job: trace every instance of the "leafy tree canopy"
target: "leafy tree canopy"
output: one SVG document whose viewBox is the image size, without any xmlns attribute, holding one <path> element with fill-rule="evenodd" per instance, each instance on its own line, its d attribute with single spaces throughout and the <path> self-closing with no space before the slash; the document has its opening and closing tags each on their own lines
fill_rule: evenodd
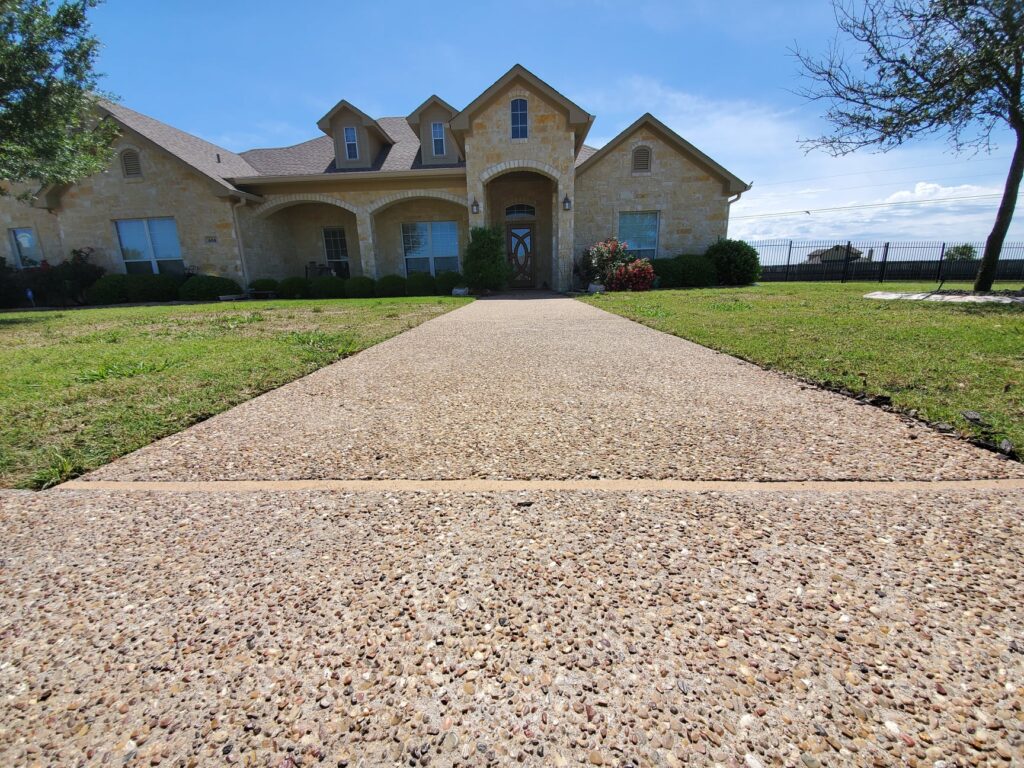
<svg viewBox="0 0 1024 768">
<path fill-rule="evenodd" d="M 118 131 L 113 121 L 100 119 L 95 108 L 100 96 L 97 90 L 98 76 L 94 68 L 99 43 L 90 33 L 87 13 L 99 0 L 84 0 L 61 2 L 55 6 L 48 0 L 0 0 L 0 177 L 6 184 L 0 188 L 0 194 L 5 194 L 7 184 L 35 183 L 43 185 L 72 183 L 102 170 L 110 162 L 112 141 Z"/>
</svg>

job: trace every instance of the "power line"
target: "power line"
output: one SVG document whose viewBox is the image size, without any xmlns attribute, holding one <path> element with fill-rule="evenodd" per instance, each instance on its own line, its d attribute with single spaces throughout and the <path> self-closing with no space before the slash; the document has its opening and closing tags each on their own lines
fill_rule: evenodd
<svg viewBox="0 0 1024 768">
<path fill-rule="evenodd" d="M 963 165 L 969 162 L 974 164 L 984 162 L 999 162 L 1006 163 L 1006 159 L 994 157 L 987 157 L 968 161 L 960 161 L 945 163 L 937 163 L 864 171 L 858 171 L 815 177 L 811 177 L 766 183 L 756 185 L 760 188 L 771 186 L 811 181 L 820 181 L 849 176 L 864 175 L 874 176 L 883 173 L 891 173 L 909 170 L 914 170 L 926 168 L 956 166 Z"/>
<path fill-rule="evenodd" d="M 731 216 L 731 220 L 744 219 L 771 218 L 798 215 L 808 215 L 816 213 L 833 212 L 852 210 L 903 206 L 914 205 L 943 203 L 972 200 L 1000 198 L 1001 194 L 987 194 L 981 195 L 944 198 L 925 200 L 904 201 L 885 203 L 851 205 L 826 208 L 809 209 L 763 214 L 755 214 L 743 216 Z"/>
</svg>

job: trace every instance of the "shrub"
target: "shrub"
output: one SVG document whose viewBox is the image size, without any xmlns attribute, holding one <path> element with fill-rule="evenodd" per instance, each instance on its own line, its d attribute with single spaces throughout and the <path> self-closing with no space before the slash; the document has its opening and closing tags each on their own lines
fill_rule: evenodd
<svg viewBox="0 0 1024 768">
<path fill-rule="evenodd" d="M 435 278 L 437 294 L 451 296 L 454 288 L 466 285 L 461 273 L 449 271 L 439 273 Z"/>
<path fill-rule="evenodd" d="M 683 254 L 672 258 L 653 260 L 652 265 L 659 280 L 658 288 L 706 287 L 715 285 L 717 281 L 717 275 L 714 263 L 705 256 L 697 254 Z"/>
<path fill-rule="evenodd" d="M 197 274 L 190 277 L 180 286 L 178 293 L 179 298 L 184 301 L 212 301 L 223 295 L 240 294 L 241 290 L 238 284 L 233 280 L 223 277 Z"/>
<path fill-rule="evenodd" d="M 463 261 L 463 275 L 470 288 L 475 291 L 500 291 L 506 287 L 512 275 L 512 269 L 507 260 L 504 231 L 498 227 L 474 227 L 471 231 L 470 239 Z"/>
<path fill-rule="evenodd" d="M 585 258 L 590 259 L 592 272 L 595 277 L 607 286 L 618 268 L 635 260 L 627 251 L 628 244 L 613 237 L 603 241 L 596 243 L 587 250 Z"/>
<path fill-rule="evenodd" d="M 86 297 L 88 303 L 94 305 L 102 305 L 124 303 L 128 301 L 128 275 L 120 274 L 111 274 L 104 276 L 97 281 L 87 290 Z"/>
<path fill-rule="evenodd" d="M 314 298 L 324 299 L 339 298 L 344 298 L 345 294 L 345 280 L 335 276 L 323 276 L 314 278 L 309 281 L 310 296 Z"/>
<path fill-rule="evenodd" d="M 418 272 L 414 272 L 408 276 L 406 284 L 407 295 L 412 296 L 431 296 L 436 294 L 437 290 L 437 284 L 435 278 L 428 273 Z"/>
<path fill-rule="evenodd" d="M 393 297 L 406 295 L 406 278 L 399 275 L 392 274 L 383 276 L 376 281 L 375 288 L 375 295 L 378 297 Z"/>
<path fill-rule="evenodd" d="M 279 284 L 276 279 L 266 278 L 261 278 L 251 281 L 250 286 L 250 290 L 262 292 L 277 292 Z"/>
<path fill-rule="evenodd" d="M 655 273 L 650 261 L 646 259 L 636 259 L 625 264 L 621 264 L 614 268 L 605 284 L 607 289 L 611 291 L 645 291 L 650 290 L 654 282 Z"/>
<path fill-rule="evenodd" d="M 289 299 L 294 299 L 309 298 L 311 291 L 310 281 L 303 277 L 289 277 L 280 281 L 278 285 L 277 292 L 280 298 Z"/>
<path fill-rule="evenodd" d="M 71 258 L 52 267 L 45 259 L 40 266 L 22 270 L 14 275 L 12 279 L 21 297 L 25 296 L 26 288 L 31 290 L 37 305 L 65 305 L 86 302 L 86 291 L 105 273 L 105 269 L 89 262 L 94 250 L 90 247 L 72 250 Z"/>
<path fill-rule="evenodd" d="M 717 280 L 720 285 L 747 285 L 756 281 L 760 275 L 760 266 L 757 251 L 745 241 L 739 240 L 721 239 L 707 249 L 706 255 L 714 264 L 717 276 Z"/>
<path fill-rule="evenodd" d="M 590 250 L 582 252 L 579 258 L 574 261 L 573 272 L 579 284 L 585 289 L 592 283 L 596 281 L 598 277 L 597 273 Z"/>
<path fill-rule="evenodd" d="M 131 275 L 125 275 L 126 279 L 124 286 L 127 301 L 131 303 L 168 302 L 177 300 L 180 288 L 183 284 L 182 276 L 166 274 L 135 274 Z"/>
<path fill-rule="evenodd" d="M 349 298 L 370 298 L 374 296 L 375 290 L 375 283 L 372 278 L 365 276 L 355 276 L 345 280 L 345 296 Z"/>
<path fill-rule="evenodd" d="M 14 307 L 18 306 L 23 302 L 24 296 L 24 292 L 20 289 L 15 280 L 16 274 L 15 270 L 6 264 L 6 259 L 0 256 L 0 307 Z"/>
</svg>

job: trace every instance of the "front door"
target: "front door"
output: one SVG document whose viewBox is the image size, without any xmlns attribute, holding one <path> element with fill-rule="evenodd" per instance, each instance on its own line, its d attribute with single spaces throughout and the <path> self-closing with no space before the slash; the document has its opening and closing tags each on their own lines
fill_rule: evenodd
<svg viewBox="0 0 1024 768">
<path fill-rule="evenodd" d="M 512 269 L 511 288 L 533 288 L 535 284 L 534 273 L 534 224 L 507 224 L 507 256 Z"/>
</svg>

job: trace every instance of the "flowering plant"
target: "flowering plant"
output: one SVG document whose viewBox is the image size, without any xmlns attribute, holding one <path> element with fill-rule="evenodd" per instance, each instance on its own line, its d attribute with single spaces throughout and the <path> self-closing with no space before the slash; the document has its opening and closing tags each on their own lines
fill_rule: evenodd
<svg viewBox="0 0 1024 768">
<path fill-rule="evenodd" d="M 635 259 L 635 260 L 616 266 L 606 282 L 606 288 L 611 291 L 646 291 L 651 289 L 654 283 L 655 275 L 653 266 L 648 259 Z"/>
<path fill-rule="evenodd" d="M 628 252 L 628 244 L 613 237 L 597 243 L 587 250 L 587 255 L 592 265 L 598 279 L 607 285 L 616 268 L 632 260 Z"/>
</svg>

